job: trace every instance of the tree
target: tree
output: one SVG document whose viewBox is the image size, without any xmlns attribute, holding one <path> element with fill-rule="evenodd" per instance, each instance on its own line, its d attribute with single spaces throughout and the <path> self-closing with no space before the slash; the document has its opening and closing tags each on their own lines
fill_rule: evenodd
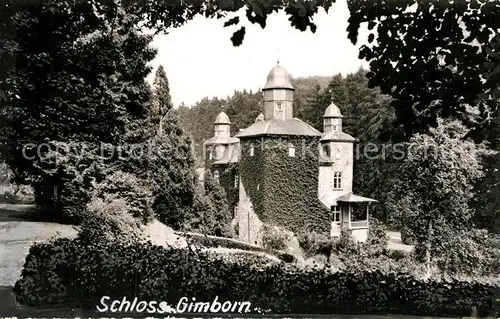
<svg viewBox="0 0 500 319">
<path fill-rule="evenodd" d="M 203 188 L 199 188 L 196 194 L 194 209 L 194 213 L 195 217 L 190 221 L 189 229 L 208 235 L 227 237 L 231 237 L 231 223 L 232 215 L 229 209 L 226 195 L 224 190 L 213 177 L 210 172 L 207 170 L 204 177 L 204 184 Z"/>
<path fill-rule="evenodd" d="M 175 229 L 182 229 L 192 217 L 192 207 L 194 199 L 195 186 L 194 156 L 191 139 L 184 132 L 179 123 L 177 115 L 172 108 L 167 76 L 162 67 L 158 68 L 154 79 L 151 112 L 153 121 L 149 125 L 153 134 L 149 139 L 138 145 L 142 156 L 134 156 L 127 164 L 126 171 L 132 172 L 145 180 L 150 182 L 154 199 L 152 205 L 155 216 L 161 221 Z"/>
<path fill-rule="evenodd" d="M 220 1 L 208 2 L 189 0 L 148 3 L 142 0 L 127 0 L 121 2 L 128 12 L 132 12 L 145 20 L 147 27 L 161 31 L 167 30 L 172 27 L 177 27 L 181 26 L 198 15 L 204 15 L 205 17 L 221 19 L 226 17 L 228 13 L 233 15 L 241 9 L 245 8 L 245 16 L 249 22 L 253 24 L 257 23 L 264 29 L 266 25 L 267 17 L 274 12 L 282 10 L 288 15 L 291 26 L 301 31 L 305 31 L 308 27 L 313 33 L 316 31 L 316 26 L 311 18 L 317 13 L 319 8 L 324 8 L 327 12 L 334 2 L 333 0 L 295 1 L 258 1 L 242 0 L 232 1 L 226 0 Z M 234 32 L 231 38 L 232 43 L 236 46 L 241 45 L 247 28 L 243 26 Z M 224 23 L 224 27 L 237 26 L 240 22 L 240 15 L 229 19 Z M 110 2 L 110 7 L 113 9 L 114 2 Z"/>
<path fill-rule="evenodd" d="M 482 156 L 488 152 L 484 145 L 478 145 L 469 140 L 463 140 L 467 133 L 467 129 L 457 121 L 445 122 L 440 120 L 438 128 L 430 129 L 429 134 L 416 134 L 407 144 L 407 157 L 401 164 L 398 178 L 392 190 L 394 218 L 400 225 L 406 227 L 411 235 L 416 241 L 416 253 L 421 260 L 425 260 L 428 267 L 438 261 L 445 270 L 451 259 L 456 263 L 459 259 L 450 256 L 461 256 L 468 259 L 462 260 L 461 271 L 465 272 L 480 269 L 482 265 L 472 263 L 481 262 L 482 258 L 470 259 L 478 256 L 476 252 L 467 252 L 463 251 L 474 246 L 478 249 L 489 248 L 474 244 L 464 245 L 465 240 L 474 242 L 474 234 L 473 211 L 468 205 L 473 196 L 473 183 L 483 175 L 481 162 Z M 457 242 L 457 238 L 464 239 Z"/>
<path fill-rule="evenodd" d="M 416 0 L 394 1 L 369 1 L 353 0 L 348 2 L 351 15 L 349 19 L 349 38 L 356 44 L 360 24 L 366 22 L 371 33 L 368 37 L 369 44 L 360 47 L 360 57 L 370 62 L 370 86 L 379 86 L 382 92 L 392 96 L 397 118 L 404 128 L 407 140 L 415 133 L 424 133 L 431 127 L 436 127 L 438 117 L 462 120 L 470 128 L 480 125 L 483 129 L 491 124 L 491 114 L 495 114 L 497 106 L 492 102 L 500 92 L 497 81 L 483 81 L 487 76 L 487 61 L 495 69 L 491 64 L 495 54 L 495 36 L 500 30 L 500 3 L 488 1 L 483 3 L 475 0 L 465 1 L 449 1 L 433 2 Z M 473 117 L 469 110 L 470 106 L 479 108 L 477 118 Z"/>
<path fill-rule="evenodd" d="M 29 184 L 34 186 L 37 203 L 41 205 L 48 214 L 60 215 L 66 209 L 61 206 L 65 201 L 60 198 L 61 190 L 66 189 L 65 172 L 81 169 L 76 166 L 65 168 L 53 161 L 58 158 L 55 154 L 68 151 L 73 146 L 90 148 L 101 147 L 100 143 L 109 143 L 113 150 L 108 164 L 118 158 L 117 150 L 125 144 L 143 141 L 149 134 L 144 128 L 149 118 L 150 91 L 145 79 L 150 70 L 147 63 L 154 58 L 156 51 L 148 46 L 153 37 L 139 34 L 136 17 L 117 11 L 112 18 L 102 15 L 101 5 L 76 1 L 66 1 L 60 2 L 45 1 L 27 6 L 13 7 L 9 18 L 18 36 L 15 40 L 14 52 L 16 56 L 15 69 L 10 69 L 5 80 L 7 100 L 2 110 L 3 120 L 8 128 L 3 136 L 8 146 L 7 162 L 13 171 L 18 184 Z M 70 152 L 81 152 L 79 147 Z"/>
<path fill-rule="evenodd" d="M 155 76 L 153 86 L 153 103 L 154 107 L 152 119 L 154 123 L 158 123 L 158 135 L 163 135 L 163 122 L 166 120 L 165 117 L 173 107 L 171 101 L 169 85 L 167 76 L 165 71 L 163 65 L 160 65 L 157 70 Z"/>
</svg>

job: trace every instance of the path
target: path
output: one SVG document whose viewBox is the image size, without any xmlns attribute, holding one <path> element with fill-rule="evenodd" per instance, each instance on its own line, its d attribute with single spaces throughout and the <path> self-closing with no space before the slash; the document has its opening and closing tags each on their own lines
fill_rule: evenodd
<svg viewBox="0 0 500 319">
<path fill-rule="evenodd" d="M 30 220 L 31 214 L 35 207 L 28 204 L 12 204 L 0 203 L 0 286 L 13 286 L 21 274 L 25 258 L 28 253 L 29 249 L 33 243 L 43 241 L 55 236 L 60 236 L 71 237 L 76 236 L 77 232 L 73 226 L 54 223 L 40 222 Z"/>
<path fill-rule="evenodd" d="M 402 251 L 409 252 L 413 250 L 413 246 L 404 244 L 401 239 L 401 234 L 400 232 L 392 231 L 387 231 L 387 234 L 389 238 L 388 243 L 388 248 L 396 250 L 400 250 Z"/>
</svg>

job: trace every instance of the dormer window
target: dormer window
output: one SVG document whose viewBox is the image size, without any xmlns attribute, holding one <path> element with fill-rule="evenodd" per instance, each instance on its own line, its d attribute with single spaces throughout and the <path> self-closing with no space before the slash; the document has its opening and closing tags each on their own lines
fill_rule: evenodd
<svg viewBox="0 0 500 319">
<path fill-rule="evenodd" d="M 285 103 L 281 102 L 275 102 L 275 107 L 277 111 L 282 111 L 283 109 L 283 104 Z"/>
<path fill-rule="evenodd" d="M 249 149 L 249 154 L 252 158 L 254 155 L 254 147 L 252 144 Z"/>
<path fill-rule="evenodd" d="M 288 146 L 288 156 L 291 157 L 295 157 L 295 149 L 294 145 L 290 143 Z"/>
</svg>

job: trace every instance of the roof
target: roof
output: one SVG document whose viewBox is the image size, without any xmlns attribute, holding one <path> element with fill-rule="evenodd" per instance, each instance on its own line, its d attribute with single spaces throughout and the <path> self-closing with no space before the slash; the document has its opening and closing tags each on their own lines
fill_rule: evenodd
<svg viewBox="0 0 500 319">
<path fill-rule="evenodd" d="M 237 143 L 239 142 L 238 138 L 226 136 L 215 136 L 211 138 L 204 142 L 205 145 L 218 144 L 232 144 Z"/>
<path fill-rule="evenodd" d="M 324 118 L 341 118 L 343 117 L 341 113 L 339 108 L 332 102 L 325 111 L 324 116 Z"/>
<path fill-rule="evenodd" d="M 287 71 L 282 67 L 278 63 L 270 72 L 268 75 L 266 84 L 263 90 L 274 89 L 289 89 L 294 90 L 293 83 L 292 85 L 291 77 Z"/>
<path fill-rule="evenodd" d="M 348 142 L 352 142 L 356 141 L 356 139 L 348 134 L 341 131 L 332 131 L 334 132 L 330 132 L 324 133 L 322 137 L 321 136 L 321 141 L 329 141 Z"/>
<path fill-rule="evenodd" d="M 232 144 L 227 146 L 224 150 L 224 152 L 220 159 L 215 160 L 212 164 L 225 164 L 234 163 L 238 162 L 239 158 L 239 143 L 235 144 Z"/>
<path fill-rule="evenodd" d="M 244 137 L 266 135 L 285 135 L 308 136 L 321 136 L 320 132 L 311 126 L 299 119 L 295 118 L 285 120 L 273 119 L 275 118 L 265 121 L 260 121 L 256 122 L 247 128 L 243 131 L 236 135 L 236 137 Z"/>
<path fill-rule="evenodd" d="M 214 124 L 230 124 L 230 120 L 228 116 L 225 112 L 220 112 L 216 118 Z"/>
<path fill-rule="evenodd" d="M 377 202 L 379 201 L 370 198 L 364 197 L 358 195 L 352 194 L 354 193 L 349 193 L 337 199 L 337 202 L 357 203 L 366 202 Z"/>
</svg>

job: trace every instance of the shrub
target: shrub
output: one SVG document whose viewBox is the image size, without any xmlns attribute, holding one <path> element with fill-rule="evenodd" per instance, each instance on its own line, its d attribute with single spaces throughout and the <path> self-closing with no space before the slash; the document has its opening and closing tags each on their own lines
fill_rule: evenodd
<svg viewBox="0 0 500 319">
<path fill-rule="evenodd" d="M 187 296 L 206 301 L 212 300 L 216 295 L 221 300 L 243 300 L 251 302 L 252 306 L 278 313 L 336 314 L 345 313 L 388 313 L 441 316 L 467 316 L 474 305 L 483 313 L 491 313 L 495 286 L 477 282 L 452 280 L 445 281 L 421 280 L 405 273 L 386 272 L 379 270 L 334 272 L 324 268 L 305 269 L 285 263 L 254 264 L 254 260 L 240 258 L 228 260 L 214 253 L 184 249 L 166 249 L 146 243 L 129 246 L 116 242 L 101 246 L 83 243 L 79 240 L 59 239 L 50 243 L 35 244 L 27 257 L 21 277 L 14 288 L 19 303 L 32 306 L 65 304 L 94 308 L 103 294 L 115 299 L 135 296 L 141 300 L 163 300 L 172 305 L 176 304 L 180 296 Z"/>
<path fill-rule="evenodd" d="M 261 231 L 262 233 L 262 244 L 264 248 L 276 250 L 285 250 L 288 246 L 293 237 L 293 233 L 282 228 L 277 226 L 273 226 L 264 224 Z"/>
<path fill-rule="evenodd" d="M 100 183 L 96 185 L 93 197 L 101 198 L 108 202 L 115 200 L 119 200 L 123 201 L 126 207 L 126 211 L 133 216 L 146 223 L 153 219 L 153 215 L 152 206 L 153 200 L 151 188 L 145 181 L 132 174 L 120 171 L 116 171 L 108 176 Z"/>
<path fill-rule="evenodd" d="M 108 198 L 104 200 L 99 198 L 95 198 L 87 205 L 87 209 L 82 219 L 79 235 L 81 241 L 89 244 L 94 243 L 106 243 L 118 241 L 127 244 L 137 243 L 142 237 L 142 233 L 140 227 L 140 222 L 131 215 L 127 203 L 123 200 Z"/>
<path fill-rule="evenodd" d="M 369 223 L 370 227 L 368 233 L 367 244 L 370 245 L 374 245 L 378 247 L 383 247 L 387 245 L 387 242 L 389 238 L 387 234 L 387 229 L 384 224 L 376 219 L 377 218 L 370 217 L 370 219 Z"/>
<path fill-rule="evenodd" d="M 330 236 L 312 231 L 308 232 L 303 232 L 298 235 L 298 239 L 301 249 L 303 250 L 306 257 L 311 257 L 319 255 L 330 257 L 333 248 L 334 240 Z"/>
</svg>

